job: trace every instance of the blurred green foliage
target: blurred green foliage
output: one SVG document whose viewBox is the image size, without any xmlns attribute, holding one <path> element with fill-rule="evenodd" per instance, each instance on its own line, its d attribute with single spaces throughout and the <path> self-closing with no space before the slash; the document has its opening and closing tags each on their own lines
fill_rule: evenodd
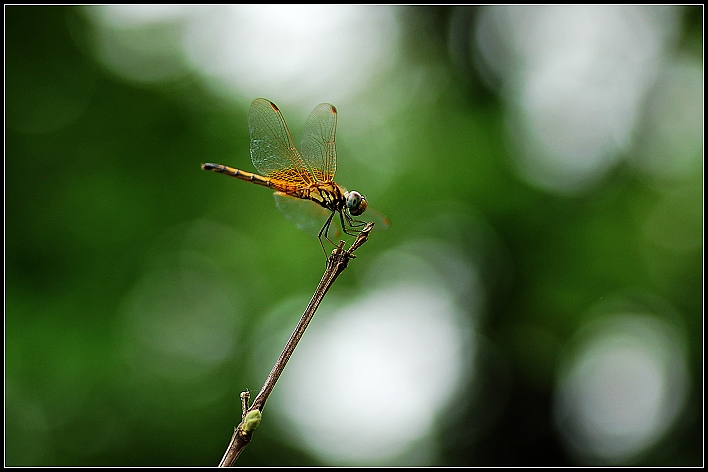
<svg viewBox="0 0 708 472">
<path fill-rule="evenodd" d="M 324 265 L 319 245 L 278 214 L 266 190 L 200 171 L 200 162 L 218 162 L 250 169 L 245 107 L 212 96 L 195 74 L 159 85 L 135 84 L 116 77 L 95 60 L 88 45 L 96 32 L 78 7 L 6 6 L 5 289 L 5 426 L 6 466 L 203 466 L 217 464 L 240 415 L 238 393 L 246 376 L 253 388 L 263 380 L 242 366 L 247 347 L 238 347 L 236 358 L 187 392 L 156 377 L 144 385 L 127 384 L 126 352 L 115 341 L 132 294 L 146 274 L 162 267 L 202 268 L 196 252 L 209 253 L 219 262 L 212 285 L 205 281 L 202 293 L 241 299 L 245 337 L 268 308 L 314 289 Z M 402 16 L 409 37 L 408 60 L 435 63 L 449 78 L 437 97 L 418 101 L 385 130 L 405 146 L 406 160 L 395 168 L 392 183 L 372 205 L 392 218 L 393 228 L 370 241 L 337 288 L 353 290 L 364 259 L 404 241 L 432 237 L 448 240 L 476 259 L 477 251 L 466 238 L 471 227 L 459 215 L 481 215 L 501 245 L 495 257 L 482 263 L 488 296 L 483 332 L 507 358 L 503 373 L 491 358 L 484 371 L 490 382 L 510 383 L 508 405 L 480 436 L 458 424 L 443 432 L 442 465 L 574 465 L 553 437 L 549 414 L 553 367 L 559 348 L 585 320 L 576 315 L 609 294 L 631 290 L 654 293 L 673 307 L 686 331 L 693 390 L 677 430 L 644 458 L 642 465 L 699 465 L 702 460 L 702 399 L 703 247 L 677 252 L 645 242 L 641 223 L 664 197 L 664 190 L 645 180 L 627 165 L 618 165 L 595 190 L 573 197 L 551 195 L 521 182 L 510 165 L 501 104 L 478 84 L 460 78 L 453 65 L 439 58 L 450 8 L 417 8 Z M 316 465 L 316 460 L 264 431 L 268 415 L 238 465 Z M 702 212 L 702 172 L 691 181 L 686 198 L 692 231 L 697 231 Z M 364 189 L 368 172 L 342 157 L 358 149 L 340 148 L 340 171 L 351 188 Z M 703 29 L 695 20 L 699 8 L 686 12 L 683 39 L 687 54 L 695 54 Z M 186 240 L 205 220 L 221 222 L 195 242 Z M 455 413 L 476 422 L 480 412 L 472 406 Z M 546 338 L 524 338 L 523 333 L 539 327 Z M 161 401 L 141 397 L 148 384 Z M 185 377 L 199 370 L 198 365 L 183 365 Z"/>
</svg>

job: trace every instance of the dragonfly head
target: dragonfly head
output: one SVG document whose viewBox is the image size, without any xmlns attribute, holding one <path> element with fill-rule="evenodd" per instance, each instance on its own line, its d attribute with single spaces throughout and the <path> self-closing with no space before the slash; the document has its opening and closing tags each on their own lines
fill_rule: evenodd
<svg viewBox="0 0 708 472">
<path fill-rule="evenodd" d="M 362 214 L 366 209 L 368 205 L 366 197 L 355 191 L 350 191 L 345 193 L 344 197 L 345 195 L 347 209 L 352 216 L 357 216 Z"/>
</svg>

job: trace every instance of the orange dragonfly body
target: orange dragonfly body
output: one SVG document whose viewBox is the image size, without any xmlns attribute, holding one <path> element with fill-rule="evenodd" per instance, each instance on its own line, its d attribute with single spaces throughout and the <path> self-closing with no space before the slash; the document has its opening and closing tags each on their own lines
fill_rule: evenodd
<svg viewBox="0 0 708 472">
<path fill-rule="evenodd" d="M 336 157 L 335 134 L 337 110 L 333 105 L 326 103 L 319 104 L 311 113 L 307 121 L 300 153 L 296 148 L 281 112 L 274 103 L 259 97 L 251 105 L 248 117 L 251 161 L 261 175 L 218 164 L 207 163 L 202 165 L 202 169 L 216 172 L 273 189 L 278 207 L 299 226 L 306 230 L 321 224 L 318 235 L 321 245 L 323 236 L 331 242 L 329 235 L 330 226 L 335 214 L 339 214 L 340 223 L 343 231 L 350 235 L 357 234 L 367 222 L 353 218 L 362 214 L 367 210 L 368 203 L 365 196 L 355 191 L 348 191 L 333 181 L 336 170 Z M 370 209 L 371 218 L 375 223 L 375 229 L 386 229 L 390 223 L 386 217 Z"/>
</svg>

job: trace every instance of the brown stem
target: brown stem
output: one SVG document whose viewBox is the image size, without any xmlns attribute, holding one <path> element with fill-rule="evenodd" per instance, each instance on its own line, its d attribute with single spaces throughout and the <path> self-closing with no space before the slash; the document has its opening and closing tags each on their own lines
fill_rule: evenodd
<svg viewBox="0 0 708 472">
<path fill-rule="evenodd" d="M 246 408 L 248 401 L 248 393 L 244 391 L 241 395 L 243 411 L 242 421 L 234 431 L 228 447 L 218 467 L 229 467 L 234 463 L 240 453 L 249 444 L 253 432 L 260 421 L 260 415 L 269 396 L 299 341 L 325 295 L 336 279 L 347 267 L 349 260 L 356 257 L 353 253 L 356 249 L 365 243 L 374 224 L 370 222 L 360 233 L 350 248 L 345 250 L 343 241 L 333 250 L 332 255 L 328 258 L 325 272 L 311 300 L 261 389 L 250 407 Z"/>
</svg>

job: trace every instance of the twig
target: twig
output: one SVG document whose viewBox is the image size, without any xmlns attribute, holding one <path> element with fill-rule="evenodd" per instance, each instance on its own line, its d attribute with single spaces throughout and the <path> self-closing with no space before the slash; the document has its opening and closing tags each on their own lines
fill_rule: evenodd
<svg viewBox="0 0 708 472">
<path fill-rule="evenodd" d="M 352 253 L 366 242 L 374 224 L 369 222 L 360 233 L 350 248 L 345 250 L 343 241 L 333 250 L 332 255 L 328 258 L 325 272 L 311 300 L 301 318 L 252 405 L 248 408 L 248 400 L 250 396 L 247 391 L 241 393 L 242 409 L 242 421 L 235 429 L 228 447 L 218 467 L 229 467 L 233 464 L 241 452 L 249 444 L 253 432 L 260 423 L 262 410 L 285 366 L 324 297 L 327 292 L 336 279 L 347 267 L 349 260 L 357 257 Z"/>
</svg>

